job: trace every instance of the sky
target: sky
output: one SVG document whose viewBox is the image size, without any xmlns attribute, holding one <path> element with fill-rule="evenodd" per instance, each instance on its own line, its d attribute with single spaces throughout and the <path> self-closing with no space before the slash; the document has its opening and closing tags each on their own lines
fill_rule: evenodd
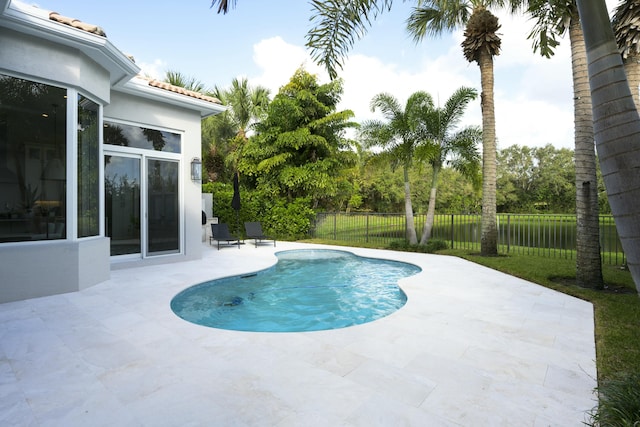
<svg viewBox="0 0 640 427">
<path fill-rule="evenodd" d="M 113 0 L 102 2 L 82 0 L 38 0 L 35 6 L 102 27 L 116 48 L 132 56 L 145 74 L 162 80 L 168 69 L 199 80 L 208 88 L 227 88 L 234 78 L 246 77 L 251 85 L 261 85 L 270 89 L 272 98 L 300 66 L 318 76 L 320 82 L 329 82 L 327 73 L 313 62 L 305 45 L 305 37 L 311 26 L 311 7 L 307 0 L 238 0 L 236 7 L 226 15 L 216 13 L 209 0 L 191 0 L 183 2 L 160 0 Z M 462 53 L 462 29 L 415 43 L 407 33 L 405 22 L 416 2 L 395 0 L 391 11 L 380 15 L 363 38 L 357 41 L 349 53 L 339 77 L 343 79 L 344 94 L 338 108 L 353 110 L 357 122 L 382 117 L 369 109 L 370 101 L 378 93 L 386 92 L 396 97 L 403 107 L 409 95 L 417 91 L 427 91 L 440 106 L 461 86 L 476 88 L 480 94 L 480 72 L 477 64 L 467 62 Z M 531 41 L 526 39 L 534 23 L 524 16 L 510 16 L 503 12 L 494 11 L 501 21 L 502 53 L 494 59 L 496 133 L 499 150 L 515 144 L 537 148 L 550 143 L 557 148 L 573 148 L 573 102 L 569 38 L 565 35 L 551 60 L 533 52 Z M 482 126 L 479 96 L 468 107 L 460 126 Z"/>
</svg>

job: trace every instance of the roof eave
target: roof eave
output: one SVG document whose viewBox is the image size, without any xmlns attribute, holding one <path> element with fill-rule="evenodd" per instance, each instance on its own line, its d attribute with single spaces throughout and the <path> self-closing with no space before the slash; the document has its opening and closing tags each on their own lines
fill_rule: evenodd
<svg viewBox="0 0 640 427">
<path fill-rule="evenodd" d="M 115 85 L 123 81 L 131 79 L 140 72 L 140 68 L 127 56 L 119 50 L 105 37 L 82 31 L 66 25 L 51 21 L 47 12 L 15 1 L 10 1 L 5 9 L 0 11 L 2 15 L 0 26 L 6 27 L 19 32 L 48 40 L 77 49 L 110 72 L 110 84 Z"/>
<path fill-rule="evenodd" d="M 226 106 L 208 101 L 183 95 L 178 93 L 171 92 L 163 89 L 150 86 L 147 80 L 134 78 L 119 85 L 113 89 L 117 91 L 156 101 L 187 109 L 198 111 L 202 119 L 210 116 L 220 114 L 228 109 Z"/>
</svg>

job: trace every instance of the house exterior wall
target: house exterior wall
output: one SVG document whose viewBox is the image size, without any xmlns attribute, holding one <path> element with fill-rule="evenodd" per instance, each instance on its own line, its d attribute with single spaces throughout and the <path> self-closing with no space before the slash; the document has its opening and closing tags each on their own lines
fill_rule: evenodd
<svg viewBox="0 0 640 427">
<path fill-rule="evenodd" d="M 57 240 L 34 242 L 8 243 L 0 244 L 0 303 L 79 290 L 107 280 L 110 276 L 109 239 L 98 236 L 80 240 Z M 19 77 L 44 82 L 55 86 L 76 88 L 82 93 L 103 103 L 110 99 L 110 86 L 108 73 L 96 63 L 76 50 L 30 36 L 13 32 L 0 27 L 0 72 Z M 76 227 L 70 221 L 67 227 Z"/>
<path fill-rule="evenodd" d="M 202 254 L 201 233 L 201 187 L 200 182 L 192 182 L 190 174 L 190 163 L 192 158 L 201 158 L 201 121 L 200 114 L 196 111 L 179 108 L 151 100 L 144 99 L 125 93 L 113 91 L 111 95 L 111 104 L 104 108 L 104 120 L 133 122 L 151 128 L 161 128 L 182 134 L 181 176 L 182 206 L 184 221 L 183 235 L 184 239 L 184 251 L 180 254 L 149 257 L 141 260 L 117 262 L 112 264 L 113 269 L 129 267 L 133 265 L 150 265 L 169 262 L 190 260 L 200 258 Z"/>
<path fill-rule="evenodd" d="M 18 77 L 41 81 L 53 85 L 75 88 L 102 104 L 109 102 L 111 90 L 109 73 L 103 68 L 77 50 L 27 35 L 14 32 L 0 26 L 0 71 Z"/>
<path fill-rule="evenodd" d="M 73 242 L 68 241 L 46 242 L 30 244 L 0 245 L 0 303 L 20 300 L 81 290 L 107 280 L 110 274 L 109 255 L 109 239 L 99 238 Z"/>
<path fill-rule="evenodd" d="M 201 117 L 221 112 L 224 108 L 217 104 L 143 84 L 135 78 L 140 69 L 106 39 L 58 24 L 51 24 L 47 14 L 35 8 L 29 13 L 19 12 L 29 8 L 23 4 L 14 10 L 5 7 L 9 2 L 0 0 L 0 74 L 69 89 L 72 96 L 80 94 L 101 105 L 104 119 L 181 133 L 182 150 L 180 157 L 180 208 L 183 219 L 181 253 L 155 256 L 112 263 L 110 241 L 103 229 L 98 236 L 77 239 L 75 232 L 68 233 L 66 239 L 34 241 L 4 242 L 0 244 L 0 303 L 82 290 L 109 279 L 111 269 L 201 258 L 201 182 L 192 182 L 190 174 L 191 159 L 201 157 Z M 77 215 L 72 214 L 77 196 L 75 186 L 74 171 L 77 164 L 75 140 L 77 112 L 69 106 L 67 120 L 67 182 L 67 230 L 75 229 Z M 100 207 L 104 211 L 104 199 Z"/>
</svg>

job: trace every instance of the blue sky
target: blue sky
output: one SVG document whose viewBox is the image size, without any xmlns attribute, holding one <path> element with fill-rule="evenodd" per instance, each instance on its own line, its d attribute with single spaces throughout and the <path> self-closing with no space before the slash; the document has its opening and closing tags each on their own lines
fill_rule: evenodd
<svg viewBox="0 0 640 427">
<path fill-rule="evenodd" d="M 227 15 L 217 14 L 209 0 L 170 1 L 116 0 L 97 2 L 82 0 L 39 0 L 36 6 L 103 27 L 110 41 L 119 49 L 133 56 L 145 73 L 161 79 L 167 70 L 177 71 L 201 81 L 208 87 L 227 87 L 234 77 L 246 77 L 253 86 L 258 84 L 271 88 L 272 97 L 301 64 L 324 81 L 328 80 L 324 71 L 312 62 L 304 46 L 306 33 L 310 27 L 311 8 L 307 1 L 299 0 L 250 1 L 238 0 L 237 7 Z M 354 110 L 357 122 L 379 116 L 369 111 L 370 99 L 379 92 L 390 92 L 403 104 L 411 93 L 423 89 L 442 103 L 460 86 L 470 86 L 480 90 L 480 73 L 476 64 L 465 61 L 460 45 L 462 30 L 415 44 L 406 33 L 404 23 L 414 2 L 396 0 L 392 10 L 377 19 L 365 38 L 355 44 L 340 76 L 344 81 L 344 93 L 340 108 Z M 497 148 L 505 148 L 513 144 L 539 146 L 549 143 L 559 148 L 573 148 L 572 88 L 568 37 L 563 39 L 556 55 L 550 60 L 534 54 L 527 36 L 532 24 L 526 17 L 512 17 L 497 11 L 502 27 L 502 53 L 494 60 Z M 462 125 L 482 125 L 479 100 L 469 106 Z"/>
</svg>

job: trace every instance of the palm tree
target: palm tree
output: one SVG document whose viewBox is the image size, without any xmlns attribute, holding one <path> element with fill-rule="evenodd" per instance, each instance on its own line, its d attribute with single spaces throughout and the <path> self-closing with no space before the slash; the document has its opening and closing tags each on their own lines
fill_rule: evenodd
<svg viewBox="0 0 640 427">
<path fill-rule="evenodd" d="M 586 46 L 589 76 L 593 106 L 594 132 L 602 174 L 611 208 L 623 248 L 627 257 L 628 265 L 638 291 L 640 292 L 640 196 L 640 146 L 637 142 L 640 137 L 640 118 L 627 81 L 620 53 L 616 43 L 604 0 L 577 0 Z"/>
<path fill-rule="evenodd" d="M 204 93 L 205 89 L 204 84 L 193 77 L 188 77 L 177 71 L 169 70 L 166 71 L 164 81 L 175 86 L 181 87 L 190 91 Z"/>
<path fill-rule="evenodd" d="M 528 0 L 528 12 L 537 22 L 529 38 L 534 38 L 534 51 L 538 49 L 543 56 L 549 57 L 554 54 L 553 50 L 559 43 L 556 39 L 556 35 L 564 35 L 568 29 L 571 47 L 574 100 L 574 144 L 575 148 L 574 160 L 576 172 L 576 214 L 577 220 L 576 243 L 576 281 L 579 286 L 599 289 L 604 286 L 602 271 L 600 248 L 599 213 L 596 164 L 591 96 L 588 84 L 588 76 L 586 52 L 577 6 L 574 1 L 560 0 Z"/>
<path fill-rule="evenodd" d="M 493 57 L 499 55 L 501 42 L 497 32 L 500 27 L 498 20 L 487 8 L 494 6 L 504 6 L 505 2 L 501 0 L 425 0 L 419 2 L 418 7 L 414 8 L 408 22 L 408 29 L 416 41 L 421 41 L 427 34 L 438 35 L 446 30 L 450 31 L 464 25 L 465 29 L 462 45 L 465 58 L 470 62 L 476 62 L 480 69 L 481 78 L 482 134 L 483 158 L 481 249 L 481 254 L 486 256 L 497 255 L 497 239 L 498 235 L 496 215 L 496 145 L 495 126 Z"/>
<path fill-rule="evenodd" d="M 255 123 L 265 117 L 268 106 L 270 102 L 269 94 L 269 90 L 262 86 L 250 86 L 246 78 L 234 78 L 231 83 L 230 87 L 226 89 L 214 88 L 213 94 L 222 101 L 222 103 L 230 108 L 228 118 L 236 129 L 234 138 L 227 141 L 228 145 L 228 153 L 226 160 L 234 170 L 239 162 L 241 153 L 241 148 L 247 141 L 247 133 L 250 127 Z"/>
<path fill-rule="evenodd" d="M 376 120 L 365 121 L 362 126 L 360 132 L 365 146 L 370 147 L 377 146 L 385 150 L 380 154 L 391 160 L 393 164 L 401 165 L 403 169 L 404 181 L 406 228 L 407 238 L 410 244 L 418 244 L 413 214 L 409 176 L 409 171 L 413 162 L 416 148 L 421 143 L 424 136 L 422 131 L 423 123 L 427 113 L 433 110 L 433 98 L 426 92 L 419 91 L 414 93 L 409 97 L 403 110 L 399 102 L 394 96 L 387 93 L 380 93 L 373 98 L 370 105 L 372 111 L 380 110 L 386 121 Z"/>
<path fill-rule="evenodd" d="M 448 99 L 443 108 L 436 108 L 430 111 L 424 124 L 426 143 L 417 149 L 418 158 L 424 158 L 431 165 L 433 173 L 429 198 L 427 215 L 420 241 L 421 245 L 426 244 L 430 238 L 435 216 L 435 208 L 439 173 L 446 161 L 465 176 L 477 180 L 480 157 L 477 147 L 481 139 L 481 130 L 476 127 L 468 127 L 456 132 L 455 128 L 461 119 L 468 103 L 477 98 L 477 91 L 471 88 L 461 87 Z"/>
<path fill-rule="evenodd" d="M 498 19 L 486 9 L 489 7 L 506 5 L 506 0 L 418 0 L 408 20 L 408 30 L 418 42 L 428 33 L 437 35 L 446 30 L 451 30 L 466 24 L 465 39 L 462 45 L 465 56 L 470 62 L 477 62 L 481 71 L 483 130 L 483 191 L 482 214 L 482 236 L 481 251 L 483 255 L 497 255 L 496 186 L 496 151 L 493 79 L 493 57 L 499 54 L 500 40 L 496 32 L 499 28 Z M 357 38 L 363 37 L 371 23 L 378 15 L 391 8 L 393 0 L 354 0 L 346 2 L 342 0 L 312 0 L 314 11 L 311 20 L 319 23 L 307 33 L 307 46 L 312 50 L 313 59 L 324 65 L 332 78 L 336 76 L 342 60 Z"/>
<path fill-rule="evenodd" d="M 251 124 L 265 116 L 269 101 L 270 90 L 262 86 L 250 86 L 246 78 L 234 78 L 231 83 L 231 87 L 222 94 L 223 102 L 231 108 L 232 114 L 238 127 L 238 133 L 245 136 L 248 129 Z"/>
<path fill-rule="evenodd" d="M 618 47 L 622 55 L 623 62 L 630 88 L 637 107 L 640 107 L 640 97 L 639 93 L 640 79 L 640 43 L 638 43 L 640 20 L 640 0 L 622 0 L 616 9 L 612 21 L 613 28 Z"/>
</svg>

